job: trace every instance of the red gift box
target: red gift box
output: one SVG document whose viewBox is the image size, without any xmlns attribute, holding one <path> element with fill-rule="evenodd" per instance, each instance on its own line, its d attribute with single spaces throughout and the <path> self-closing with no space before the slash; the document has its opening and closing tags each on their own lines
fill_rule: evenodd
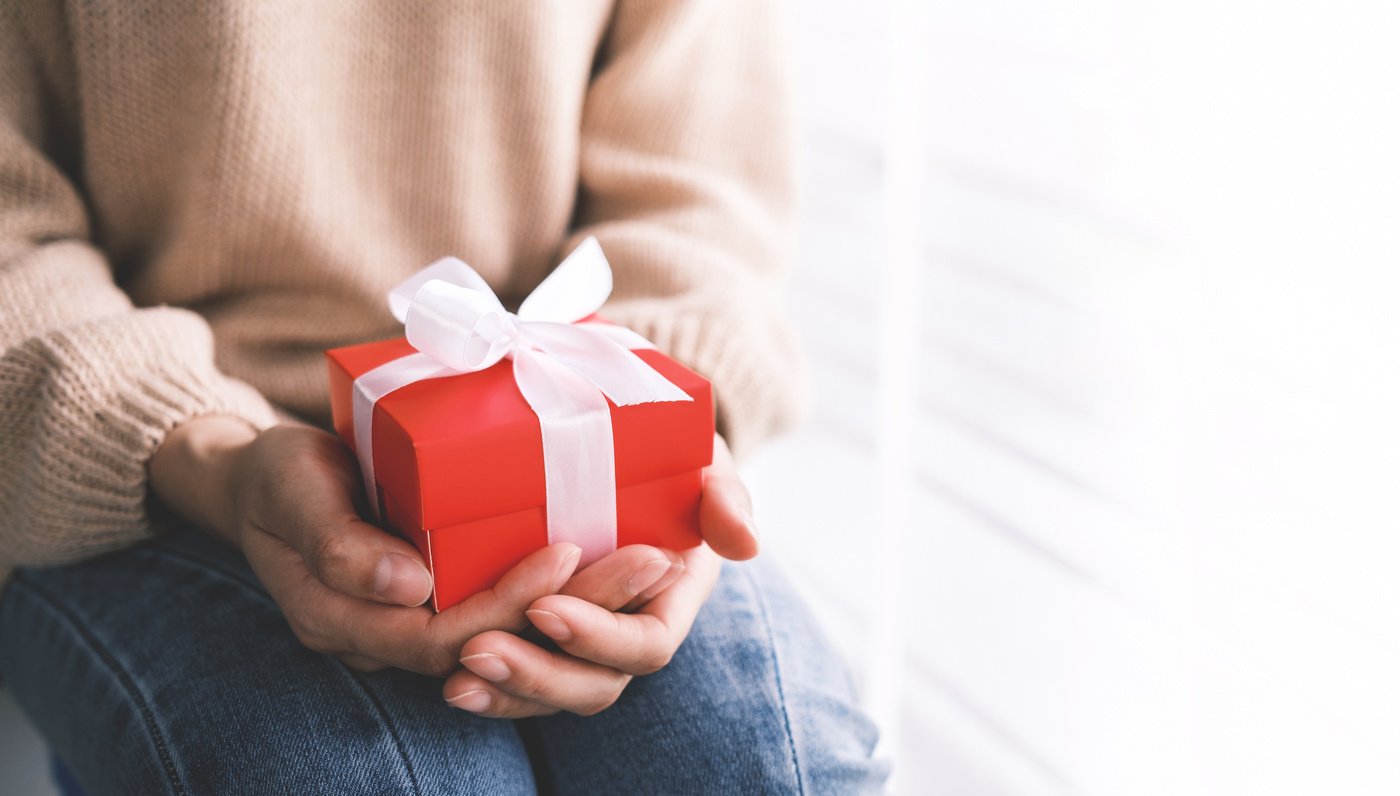
<svg viewBox="0 0 1400 796">
<path fill-rule="evenodd" d="M 509 358 L 479 371 L 416 382 L 391 392 L 374 404 L 371 435 L 377 498 L 385 524 L 416 544 L 434 575 L 433 607 L 440 611 L 491 585 L 528 554 L 548 544 L 541 423 L 516 386 Z M 646 544 L 677 550 L 697 546 L 701 469 L 711 462 L 714 432 L 711 385 L 704 378 L 655 350 L 637 350 L 633 353 L 693 399 L 619 406 L 609 400 L 616 472 L 617 545 Z M 356 377 L 416 350 L 403 338 L 329 350 L 327 354 L 334 425 L 341 437 L 354 449 L 352 390 Z"/>
</svg>

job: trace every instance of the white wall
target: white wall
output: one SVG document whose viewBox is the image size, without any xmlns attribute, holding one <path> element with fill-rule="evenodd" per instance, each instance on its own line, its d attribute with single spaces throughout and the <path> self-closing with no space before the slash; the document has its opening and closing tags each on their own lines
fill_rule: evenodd
<svg viewBox="0 0 1400 796">
<path fill-rule="evenodd" d="M 812 425 L 768 450 L 750 467 L 772 546 L 808 587 L 874 693 L 884 678 L 902 678 L 899 791 L 967 793 L 1400 793 L 1394 750 L 1400 739 L 1400 608 L 1394 574 L 1400 561 L 1400 345 L 1392 304 L 1400 297 L 1400 48 L 1400 6 L 1386 2 L 941 1 L 917 5 L 928 18 L 913 107 L 922 106 L 918 335 L 914 346 L 913 515 L 901 530 L 902 596 L 896 609 L 877 596 L 891 573 L 877 566 L 880 470 L 878 337 L 845 334 L 849 312 L 875 329 L 890 300 L 878 281 L 890 268 L 887 193 L 889 60 L 896 51 L 884 4 L 805 0 L 794 5 L 807 151 L 807 222 L 792 303 L 813 359 L 818 411 Z M 904 649 L 875 636 L 876 616 L 897 609 Z"/>
<path fill-rule="evenodd" d="M 57 792 L 50 778 L 48 752 L 47 747 L 29 722 L 19 710 L 8 691 L 0 687 L 0 793 L 30 796 L 51 796 Z"/>
</svg>

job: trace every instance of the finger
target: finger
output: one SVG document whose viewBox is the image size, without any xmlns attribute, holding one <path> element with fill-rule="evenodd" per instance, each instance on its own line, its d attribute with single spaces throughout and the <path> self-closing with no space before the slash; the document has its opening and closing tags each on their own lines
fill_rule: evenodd
<svg viewBox="0 0 1400 796">
<path fill-rule="evenodd" d="M 644 610 L 666 621 L 668 625 L 683 630 L 682 635 L 689 632 L 691 624 L 711 592 L 720 574 L 723 563 L 722 559 L 706 546 L 702 545 L 683 552 L 687 567 L 685 575 L 673 587 L 655 598 Z"/>
<path fill-rule="evenodd" d="M 630 614 L 614 613 L 577 598 L 556 596 L 543 599 L 527 612 L 531 621 L 547 637 L 568 653 L 578 658 L 634 675 L 651 673 L 665 666 L 679 645 L 679 639 L 666 624 L 657 617 L 646 613 Z"/>
<path fill-rule="evenodd" d="M 262 532 L 244 534 L 243 545 L 245 554 L 255 573 L 281 608 L 292 630 L 303 645 L 314 651 L 357 659 L 367 659 L 425 674 L 440 673 L 445 676 L 456 667 L 448 655 L 429 661 L 423 641 L 433 612 L 424 607 L 396 607 L 350 597 L 326 586 L 311 573 L 300 553 L 279 538 Z"/>
<path fill-rule="evenodd" d="M 260 503 L 250 514 L 256 529 L 280 538 L 298 551 L 318 580 L 335 590 L 354 597 L 401 605 L 422 605 L 431 593 L 432 579 L 417 550 L 410 543 L 360 519 L 355 510 L 353 466 L 344 447 L 328 436 L 284 431 L 279 437 L 282 447 L 258 499 Z"/>
<path fill-rule="evenodd" d="M 333 514 L 321 512 L 295 517 L 279 534 L 299 551 L 316 577 L 329 587 L 349 596 L 397 605 L 418 606 L 426 602 L 432 592 L 432 577 L 416 549 L 409 543 L 361 520 L 346 506 L 343 511 Z"/>
<path fill-rule="evenodd" d="M 581 557 L 581 548 L 570 543 L 557 543 L 535 551 L 509 570 L 492 588 L 476 593 L 460 603 L 436 615 L 430 623 L 429 633 L 436 643 L 457 652 L 468 638 L 490 629 L 520 631 L 529 626 L 523 612 L 538 598 L 558 592 L 574 574 Z"/>
<path fill-rule="evenodd" d="M 594 715 L 613 704 L 630 681 L 630 676 L 620 671 L 563 654 L 551 652 L 511 634 L 499 631 L 492 631 L 474 637 L 464 645 L 461 663 L 471 673 L 488 681 L 503 693 L 520 699 L 561 709 L 583 716 Z M 598 611 L 604 609 L 583 602 Z"/>
<path fill-rule="evenodd" d="M 561 595 L 544 597 L 532 604 L 527 614 L 533 624 L 564 651 L 578 658 L 635 675 L 651 673 L 664 667 L 689 632 L 695 617 L 712 589 L 719 570 L 719 558 L 709 551 L 699 547 L 695 552 L 687 555 L 687 569 L 675 583 L 635 614 L 609 612 L 584 601 Z"/>
<path fill-rule="evenodd" d="M 669 587 L 682 576 L 686 568 L 684 556 L 680 553 L 668 550 L 663 550 L 672 560 L 672 567 L 665 575 L 654 584 L 618 610 L 630 613 L 638 610 L 656 596 Z"/>
<path fill-rule="evenodd" d="M 431 594 L 431 577 L 413 545 L 361 520 L 355 509 L 355 497 L 360 492 L 358 471 L 347 448 L 332 435 L 310 429 L 279 426 L 269 430 L 259 440 L 267 458 L 255 491 L 244 499 L 254 504 L 247 508 L 248 520 L 255 529 L 278 537 L 299 551 L 313 573 L 327 586 L 350 596 L 398 605 L 420 605 Z"/>
<path fill-rule="evenodd" d="M 450 706 L 481 716 L 491 718 L 514 719 L 555 714 L 561 709 L 522 699 L 501 691 L 485 680 L 465 670 L 460 670 L 447 679 L 443 689 L 444 698 Z"/>
<path fill-rule="evenodd" d="M 523 612 L 530 602 L 557 589 L 572 573 L 580 553 L 576 545 L 556 544 L 536 551 L 505 575 L 495 588 L 480 593 L 439 615 L 424 607 L 396 607 L 352 598 L 324 586 L 310 574 L 302 557 L 285 542 L 267 534 L 255 533 L 245 538 L 245 551 L 253 568 L 283 610 L 300 641 L 311 650 L 332 654 L 347 653 L 418 673 L 446 677 L 458 668 L 463 641 L 484 631 L 501 627 L 524 628 Z"/>
<path fill-rule="evenodd" d="M 540 597 L 555 593 L 573 573 L 580 559 L 581 549 L 570 543 L 557 543 L 533 552 L 504 575 L 494 587 L 476 594 L 443 612 L 435 614 L 425 608 L 422 615 L 401 616 L 376 620 L 365 608 L 377 608 L 374 604 L 357 601 L 333 616 L 338 631 L 347 638 L 354 651 L 403 668 L 444 677 L 457 668 L 463 643 L 468 639 L 485 631 L 503 629 L 517 631 L 527 627 L 524 610 Z"/>
<path fill-rule="evenodd" d="M 717 435 L 715 439 L 713 463 L 704 470 L 703 489 L 699 512 L 701 534 L 707 544 L 722 557 L 734 560 L 746 560 L 757 556 L 759 548 L 756 527 L 753 522 L 751 498 L 736 469 L 727 444 Z"/>
<path fill-rule="evenodd" d="M 679 554 L 644 545 L 631 545 L 616 550 L 577 573 L 560 589 L 559 593 L 577 597 L 609 610 L 618 610 L 667 577 L 674 579 L 673 570 L 685 568 Z"/>
</svg>

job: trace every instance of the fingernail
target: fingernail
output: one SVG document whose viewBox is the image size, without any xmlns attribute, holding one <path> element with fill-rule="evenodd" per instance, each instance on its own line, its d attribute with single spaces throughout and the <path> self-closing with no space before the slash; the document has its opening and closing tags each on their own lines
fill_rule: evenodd
<svg viewBox="0 0 1400 796">
<path fill-rule="evenodd" d="M 634 596 L 639 594 L 662 578 L 671 567 L 671 562 L 666 559 L 658 559 L 650 562 L 637 569 L 627 583 L 627 591 Z"/>
<path fill-rule="evenodd" d="M 641 599 L 648 600 L 652 599 L 663 591 L 676 581 L 684 572 L 686 568 L 684 562 L 677 561 L 669 575 L 665 576 L 639 595 Z"/>
<path fill-rule="evenodd" d="M 489 681 L 496 682 L 501 682 L 511 677 L 509 668 L 501 657 L 493 653 L 480 653 L 462 658 L 461 662 L 467 669 Z"/>
<path fill-rule="evenodd" d="M 476 713 L 482 712 L 489 708 L 491 700 L 489 693 L 482 690 L 473 690 L 449 698 L 445 701 L 457 708 Z"/>
<path fill-rule="evenodd" d="M 557 615 L 548 611 L 535 609 L 525 611 L 532 623 L 547 636 L 557 642 L 564 642 L 570 639 L 572 634 L 567 624 Z"/>
<path fill-rule="evenodd" d="M 581 548 L 573 546 L 574 549 L 569 553 L 561 564 L 557 572 L 552 586 L 551 591 L 556 592 L 563 587 L 568 580 L 574 573 L 575 565 L 581 554 Z"/>
<path fill-rule="evenodd" d="M 430 595 L 432 587 L 432 577 L 423 565 L 405 556 L 393 553 L 382 555 L 374 572 L 373 591 L 387 602 L 409 606 L 417 606 L 425 602 Z"/>
</svg>

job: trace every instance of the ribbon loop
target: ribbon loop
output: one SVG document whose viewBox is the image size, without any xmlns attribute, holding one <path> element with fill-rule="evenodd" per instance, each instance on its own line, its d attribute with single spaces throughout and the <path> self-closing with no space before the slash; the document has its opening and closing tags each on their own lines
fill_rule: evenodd
<svg viewBox="0 0 1400 796">
<path fill-rule="evenodd" d="M 548 321 L 572 323 L 598 311 L 611 293 L 613 284 L 611 268 L 597 240 L 590 236 L 565 258 L 558 267 L 542 281 L 522 303 L 518 314 L 524 321 Z"/>
<path fill-rule="evenodd" d="M 479 292 L 497 305 L 503 313 L 505 310 L 487 283 L 477 272 L 464 262 L 454 257 L 446 257 L 435 262 L 399 284 L 389 292 L 388 300 L 391 312 L 401 324 L 405 321 L 408 308 L 420 287 L 432 280 L 440 280 Z"/>
<path fill-rule="evenodd" d="M 511 349 L 517 334 L 516 326 L 510 315 L 498 302 L 476 290 L 435 278 L 423 284 L 416 292 L 406 310 L 404 322 L 407 338 L 411 345 L 445 365 L 461 372 L 473 372 L 495 364 Z"/>
</svg>

